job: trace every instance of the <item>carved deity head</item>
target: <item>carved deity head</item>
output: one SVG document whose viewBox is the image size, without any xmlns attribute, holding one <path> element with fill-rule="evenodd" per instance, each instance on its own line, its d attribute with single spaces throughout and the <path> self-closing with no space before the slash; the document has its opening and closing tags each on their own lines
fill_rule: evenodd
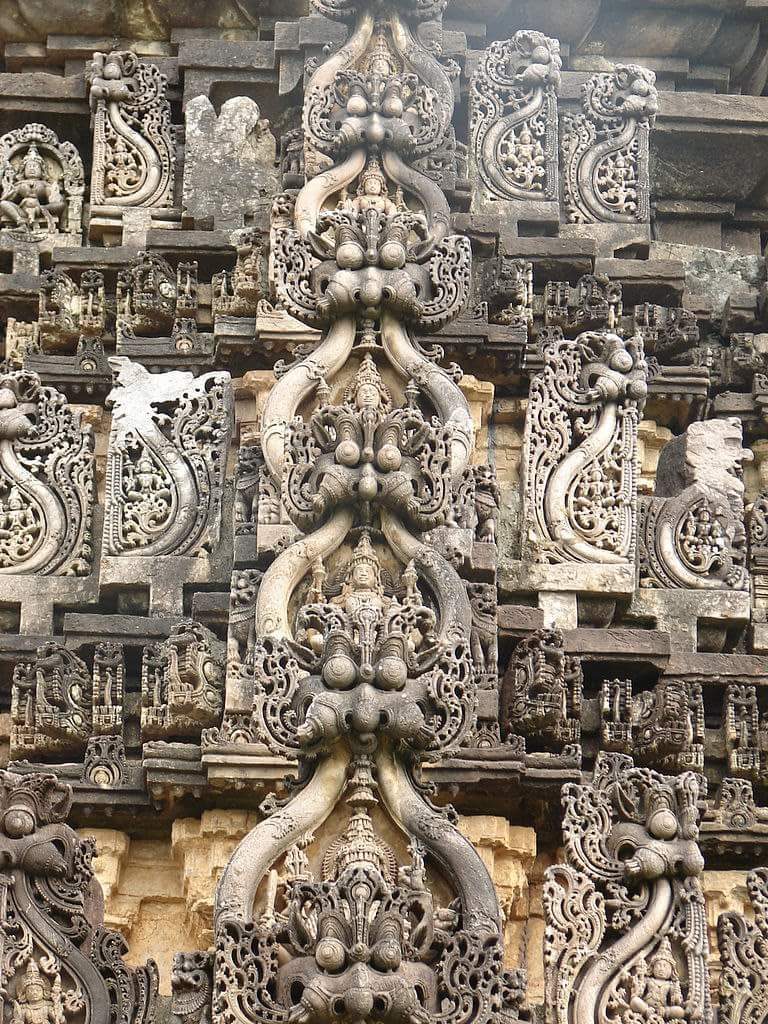
<svg viewBox="0 0 768 1024">
<path fill-rule="evenodd" d="M 357 373 L 345 390 L 343 403 L 353 405 L 358 409 L 369 408 L 380 409 L 385 413 L 391 409 L 392 403 L 390 392 L 384 383 L 370 354 L 366 353 Z"/>
<path fill-rule="evenodd" d="M 658 950 L 650 960 L 649 965 L 652 976 L 657 979 L 666 981 L 673 978 L 676 972 L 676 967 L 670 944 L 669 939 L 665 936 L 660 945 Z"/>
<path fill-rule="evenodd" d="M 46 992 L 37 965 L 34 960 L 30 959 L 20 984 L 18 993 L 19 1001 L 31 1005 L 37 1005 L 44 1001 L 46 997 Z"/>
<path fill-rule="evenodd" d="M 383 594 L 383 587 L 380 564 L 367 533 L 364 533 L 355 549 L 345 577 L 344 588 L 345 592 L 374 591 L 379 594 Z"/>
<path fill-rule="evenodd" d="M 377 160 L 373 159 L 368 164 L 361 177 L 358 189 L 358 195 L 375 196 L 388 196 L 388 189 L 386 179 Z"/>
<path fill-rule="evenodd" d="M 32 142 L 22 160 L 18 176 L 20 179 L 31 180 L 46 180 L 47 176 L 45 162 L 38 150 L 36 144 Z"/>
</svg>

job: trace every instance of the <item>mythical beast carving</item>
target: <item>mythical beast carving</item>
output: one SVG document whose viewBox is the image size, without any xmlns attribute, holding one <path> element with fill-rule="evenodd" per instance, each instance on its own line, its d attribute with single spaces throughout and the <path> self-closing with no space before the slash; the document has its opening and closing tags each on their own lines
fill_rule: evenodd
<svg viewBox="0 0 768 1024">
<path fill-rule="evenodd" d="M 0 973 L 4 1003 L 14 1024 L 72 1024 L 82 1020 L 98 1024 L 152 1024 L 158 981 L 157 968 L 152 960 L 143 967 L 129 969 L 121 958 L 127 949 L 122 935 L 104 928 L 99 909 L 100 891 L 90 865 L 96 849 L 92 839 L 82 839 L 64 822 L 72 802 L 71 790 L 49 774 L 20 776 L 0 771 L 0 857 L 4 866 L 0 881 Z"/>
<path fill-rule="evenodd" d="M 626 340 L 611 332 L 585 332 L 570 340 L 563 337 L 559 328 L 548 329 L 542 340 L 544 369 L 532 378 L 525 428 L 523 460 L 524 515 L 523 552 L 530 561 L 550 563 L 569 562 L 608 564 L 631 564 L 634 560 L 636 529 L 638 459 L 637 430 L 647 390 L 645 361 L 640 337 Z"/>
<path fill-rule="evenodd" d="M 668 778 L 648 769 L 635 768 L 628 756 L 600 753 L 591 783 L 563 786 L 564 832 L 567 863 L 546 869 L 543 899 L 546 923 L 545 946 L 545 1006 L 550 1024 L 602 1024 L 609 1020 L 656 1022 L 662 1020 L 709 1021 L 710 1007 L 707 974 L 707 935 L 704 899 L 699 878 L 705 865 L 698 846 L 698 802 L 705 793 L 703 777 L 688 773 Z"/>
</svg>

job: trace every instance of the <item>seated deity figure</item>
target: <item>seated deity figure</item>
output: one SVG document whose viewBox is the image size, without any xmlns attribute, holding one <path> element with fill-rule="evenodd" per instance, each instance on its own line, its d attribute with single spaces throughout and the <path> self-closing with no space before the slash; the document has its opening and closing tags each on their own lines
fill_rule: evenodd
<svg viewBox="0 0 768 1024">
<path fill-rule="evenodd" d="M 669 940 L 665 937 L 654 955 L 649 962 L 649 973 L 643 983 L 643 989 L 632 997 L 629 1007 L 651 1024 L 660 1024 L 665 1021 L 682 1020 L 687 1017 L 687 1012 L 683 1004 L 682 992 Z"/>
<path fill-rule="evenodd" d="M 25 229 L 30 234 L 41 229 L 52 233 L 56 230 L 65 205 L 58 184 L 50 178 L 44 158 L 40 154 L 33 141 L 24 155 L 11 183 L 0 195 L 0 226 Z"/>
</svg>

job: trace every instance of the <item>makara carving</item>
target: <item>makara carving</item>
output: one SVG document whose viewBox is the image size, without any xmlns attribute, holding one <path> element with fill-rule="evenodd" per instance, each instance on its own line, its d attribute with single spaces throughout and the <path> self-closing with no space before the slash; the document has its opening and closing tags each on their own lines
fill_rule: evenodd
<svg viewBox="0 0 768 1024">
<path fill-rule="evenodd" d="M 640 337 L 625 339 L 611 332 L 586 332 L 567 340 L 557 327 L 545 331 L 542 343 L 544 369 L 532 378 L 525 428 L 523 462 L 524 511 L 523 556 L 534 562 L 560 563 L 628 564 L 634 561 L 636 526 L 638 461 L 637 430 L 647 390 L 646 366 Z"/>
<path fill-rule="evenodd" d="M 492 199 L 558 201 L 558 142 L 557 97 L 562 63 L 559 42 L 538 32 L 522 31 L 506 42 L 495 42 L 483 53 L 470 84 L 471 123 L 470 128 L 472 151 L 481 182 Z"/>
<path fill-rule="evenodd" d="M 69 406 L 64 396 L 53 388 L 42 386 L 36 374 L 20 371 L 0 375 L 0 574 L 28 574 L 81 576 L 89 574 L 92 556 L 91 518 L 94 495 L 94 463 L 92 430 Z"/>
<path fill-rule="evenodd" d="M 166 78 L 156 66 L 142 61 L 129 51 L 114 51 L 108 54 L 96 52 L 87 72 L 88 94 L 93 117 L 93 167 L 91 179 L 91 207 L 115 207 L 119 209 L 142 207 L 167 207 L 172 205 L 174 180 L 175 152 L 170 123 L 170 105 L 166 97 Z"/>
<path fill-rule="evenodd" d="M 232 398 L 228 373 L 209 373 L 197 378 L 182 370 L 152 376 L 143 366 L 124 357 L 112 357 L 109 361 L 115 375 L 115 386 L 109 397 L 113 412 L 107 467 L 107 495 L 104 546 L 105 554 L 150 556 L 173 554 L 199 555 L 215 545 L 219 535 L 225 459 L 231 430 Z"/>
<path fill-rule="evenodd" d="M 567 220 L 572 223 L 631 222 L 649 223 L 650 218 L 649 195 L 648 146 L 649 134 L 658 110 L 658 97 L 654 72 L 639 66 L 618 64 L 613 71 L 594 75 L 582 87 L 582 113 L 562 116 L 563 188 L 563 203 Z"/>
<path fill-rule="evenodd" d="M 152 1024 L 158 983 L 157 966 L 151 961 L 144 967 L 128 968 L 122 958 L 127 948 L 121 934 L 104 928 L 100 888 L 90 865 L 96 849 L 92 839 L 82 839 L 64 822 L 72 802 L 71 790 L 49 774 L 22 776 L 0 771 L 0 853 L 4 867 L 0 880 L 0 967 L 4 1007 L 12 1024 L 67 1024 L 79 1020 L 125 1024 Z"/>
<path fill-rule="evenodd" d="M 654 498 L 642 498 L 640 524 L 640 586 L 653 587 L 703 589 L 744 589 L 748 586 L 746 538 L 744 523 L 744 487 L 741 463 L 752 458 L 751 451 L 742 447 L 742 425 L 736 418 L 693 423 L 684 433 L 666 445 L 659 456 Z"/>
<path fill-rule="evenodd" d="M 545 1003 L 548 1021 L 559 1024 L 596 1024 L 611 1019 L 629 1021 L 709 1020 L 710 1004 L 707 974 L 707 934 L 705 908 L 700 879 L 704 864 L 698 845 L 698 802 L 705 792 L 703 778 L 688 772 L 673 778 L 635 766 L 627 755 L 600 753 L 591 783 L 563 786 L 565 863 L 546 870 L 543 898 L 545 914 Z"/>
</svg>

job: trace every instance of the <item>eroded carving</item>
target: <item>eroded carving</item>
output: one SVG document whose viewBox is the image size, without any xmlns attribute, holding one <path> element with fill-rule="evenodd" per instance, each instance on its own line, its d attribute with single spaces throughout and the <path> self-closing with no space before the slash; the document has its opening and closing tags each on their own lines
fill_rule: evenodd
<svg viewBox="0 0 768 1024">
<path fill-rule="evenodd" d="M 219 536 L 224 469 L 232 419 L 232 397 L 228 373 L 209 373 L 196 378 L 190 373 L 180 371 L 151 375 L 142 365 L 121 357 L 112 357 L 109 361 L 115 375 L 115 385 L 108 399 L 113 409 L 107 469 L 107 494 L 104 549 L 108 555 L 200 554 L 212 548 Z"/>
</svg>

